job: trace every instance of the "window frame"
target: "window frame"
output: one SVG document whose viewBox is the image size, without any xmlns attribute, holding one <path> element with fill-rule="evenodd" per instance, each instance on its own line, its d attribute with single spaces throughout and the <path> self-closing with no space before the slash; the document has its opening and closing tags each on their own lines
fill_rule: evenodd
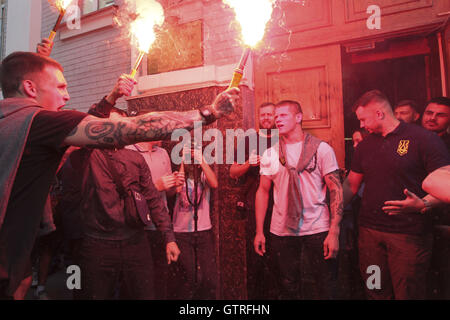
<svg viewBox="0 0 450 320">
<path fill-rule="evenodd" d="M 78 3 L 81 13 L 81 17 L 83 17 L 87 15 L 94 14 L 106 8 L 116 5 L 115 2 L 115 0 L 113 0 L 111 4 L 108 5 L 101 8 L 99 8 L 100 3 L 100 0 L 95 0 L 97 3 L 97 9 L 94 10 L 86 13 L 84 10 L 84 2 L 90 0 L 77 0 L 79 1 Z"/>
</svg>

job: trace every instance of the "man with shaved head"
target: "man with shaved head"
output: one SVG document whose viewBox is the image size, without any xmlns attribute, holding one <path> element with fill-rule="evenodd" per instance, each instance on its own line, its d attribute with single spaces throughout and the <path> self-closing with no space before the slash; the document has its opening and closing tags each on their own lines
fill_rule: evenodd
<svg viewBox="0 0 450 320">
<path fill-rule="evenodd" d="M 302 129 L 303 111 L 299 102 L 291 100 L 282 100 L 275 105 L 275 122 L 280 136 L 279 143 L 264 151 L 260 161 L 260 180 L 255 199 L 255 209 L 256 231 L 254 242 L 255 252 L 261 256 L 266 255 L 266 235 L 269 236 L 271 250 L 277 272 L 280 299 L 298 299 L 301 291 L 302 274 L 305 267 L 301 262 L 301 256 L 306 256 L 318 291 L 315 297 L 322 300 L 336 298 L 336 288 L 337 256 L 339 249 L 339 239 L 343 208 L 342 185 L 340 180 L 339 169 L 334 151 L 330 145 L 306 132 Z M 264 231 L 264 225 L 270 192 L 272 184 L 274 200 L 273 210 L 270 222 L 270 231 L 267 235 Z M 327 199 L 327 191 L 329 195 L 329 206 Z"/>
<path fill-rule="evenodd" d="M 351 170 L 344 184 L 344 204 L 347 204 L 356 193 L 364 179 L 365 186 L 359 218 L 359 250 L 360 270 L 366 285 L 366 293 L 369 299 L 424 299 L 426 292 L 426 280 L 430 261 L 432 244 L 431 221 L 428 209 L 437 203 L 436 199 L 422 191 L 421 184 L 425 177 L 434 170 L 450 164 L 450 157 L 441 139 L 436 135 L 418 126 L 406 123 L 395 118 L 390 103 L 384 94 L 377 90 L 373 90 L 364 94 L 355 104 L 354 110 L 362 128 L 366 129 L 371 134 L 357 146 L 352 161 Z M 411 213 L 404 212 L 400 205 L 405 197 L 414 204 L 411 209 Z M 412 197 L 412 193 L 418 196 Z"/>
</svg>

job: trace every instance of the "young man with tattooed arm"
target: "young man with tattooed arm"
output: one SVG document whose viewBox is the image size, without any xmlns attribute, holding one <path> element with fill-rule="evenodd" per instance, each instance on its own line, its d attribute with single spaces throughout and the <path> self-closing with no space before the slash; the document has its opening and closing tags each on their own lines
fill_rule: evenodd
<svg viewBox="0 0 450 320">
<path fill-rule="evenodd" d="M 27 270 L 27 264 L 39 225 L 40 218 L 51 183 L 62 156 L 69 145 L 100 147 L 118 147 L 138 142 L 164 139 L 169 137 L 172 131 L 178 128 L 192 129 L 195 121 L 210 123 L 225 114 L 231 113 L 238 99 L 239 89 L 231 89 L 219 94 L 211 106 L 206 106 L 200 109 L 186 112 L 156 112 L 133 118 L 101 119 L 76 111 L 55 112 L 63 108 L 69 99 L 66 83 L 61 65 L 53 59 L 35 53 L 25 52 L 16 52 L 11 54 L 2 61 L 0 78 L 4 99 L 0 103 L 0 165 L 2 169 L 0 182 L 0 298 L 11 298 Z"/>
<path fill-rule="evenodd" d="M 275 107 L 275 123 L 280 133 L 280 144 L 265 151 L 260 161 L 261 171 L 260 182 L 255 201 L 256 231 L 254 246 L 257 253 L 263 255 L 266 251 L 266 241 L 263 228 L 271 184 L 274 183 L 274 204 L 270 229 L 270 248 L 278 266 L 279 273 L 280 299 L 298 299 L 301 269 L 301 255 L 303 250 L 307 257 L 306 261 L 311 263 L 314 279 L 319 288 L 319 299 L 333 299 L 335 296 L 337 268 L 336 258 L 339 248 L 340 223 L 343 215 L 343 192 L 339 174 L 339 170 L 334 151 L 328 144 L 302 130 L 302 111 L 299 102 L 286 100 L 278 103 Z M 330 192 L 330 208 L 327 207 L 326 196 L 327 187 Z"/>
</svg>

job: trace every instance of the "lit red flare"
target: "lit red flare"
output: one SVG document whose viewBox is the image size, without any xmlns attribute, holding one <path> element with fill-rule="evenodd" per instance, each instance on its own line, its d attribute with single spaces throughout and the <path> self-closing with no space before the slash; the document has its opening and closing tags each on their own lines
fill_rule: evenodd
<svg viewBox="0 0 450 320">
<path fill-rule="evenodd" d="M 251 47 L 255 47 L 260 42 L 264 36 L 267 22 L 270 20 L 273 9 L 274 0 L 223 0 L 223 2 L 232 8 L 235 12 L 236 19 L 239 23 L 241 27 L 241 31 L 242 39 L 246 47 L 241 57 L 240 63 L 233 73 L 233 77 L 229 87 L 237 87 L 242 79 L 244 68 L 249 55 L 251 52 Z"/>
<path fill-rule="evenodd" d="M 56 35 L 56 33 L 68 7 L 71 4 L 72 0 L 56 0 L 53 5 L 58 9 L 59 13 L 59 14 L 58 18 L 49 36 L 49 40 L 53 42 L 54 39 Z"/>
<path fill-rule="evenodd" d="M 236 20 L 240 23 L 242 37 L 245 44 L 251 47 L 255 47 L 262 39 L 265 33 L 266 25 L 272 15 L 274 0 L 223 0 L 223 2 L 232 8 L 235 12 Z"/>
<path fill-rule="evenodd" d="M 241 80 L 243 76 L 243 72 L 245 67 L 246 62 L 251 52 L 251 51 L 250 47 L 246 47 L 243 52 L 240 60 L 239 64 L 235 70 L 234 69 L 233 77 L 230 83 L 229 88 L 238 87 Z"/>
<path fill-rule="evenodd" d="M 59 11 L 65 11 L 73 0 L 56 0 L 55 3 L 55 7 L 58 8 Z"/>
<path fill-rule="evenodd" d="M 133 45 L 137 47 L 139 51 L 139 56 L 131 73 L 131 76 L 134 77 L 145 54 L 149 51 L 151 46 L 156 39 L 156 35 L 154 31 L 154 26 L 161 26 L 164 21 L 164 11 L 160 3 L 159 3 L 154 0 L 138 0 L 136 3 L 136 13 L 138 14 L 135 20 L 131 23 L 129 28 Z"/>
</svg>

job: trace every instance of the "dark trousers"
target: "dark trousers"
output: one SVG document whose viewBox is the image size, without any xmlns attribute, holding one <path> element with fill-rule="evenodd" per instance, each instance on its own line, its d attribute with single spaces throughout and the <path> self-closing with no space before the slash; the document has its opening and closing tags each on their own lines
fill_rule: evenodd
<svg viewBox="0 0 450 320">
<path fill-rule="evenodd" d="M 179 248 L 181 252 L 178 262 L 181 269 L 181 278 L 178 288 L 177 297 L 183 299 L 216 299 L 217 275 L 214 240 L 212 230 L 192 232 L 179 232 L 175 234 Z"/>
<path fill-rule="evenodd" d="M 359 231 L 359 250 L 360 272 L 365 285 L 366 294 L 369 299 L 426 299 L 426 289 L 427 275 L 429 271 L 432 245 L 432 234 L 424 236 L 381 232 L 360 226 Z M 374 287 L 376 273 L 372 266 L 379 267 L 380 281 L 380 289 Z"/>
<path fill-rule="evenodd" d="M 301 262 L 308 262 L 314 281 L 318 288 L 318 294 L 315 298 L 324 300 L 335 299 L 337 276 L 337 263 L 336 259 L 324 260 L 324 254 L 323 243 L 328 233 L 329 232 L 325 232 L 316 234 L 304 236 L 284 236 L 282 237 L 271 234 L 271 244 L 273 251 L 273 255 L 277 265 L 279 274 L 279 279 L 280 299 L 285 300 L 299 299 L 302 281 L 301 276 L 301 272 L 304 267 Z M 302 260 L 302 252 L 305 256 Z"/>
<path fill-rule="evenodd" d="M 261 256 L 256 253 L 253 245 L 254 235 L 253 238 L 248 238 L 246 242 L 246 255 L 247 277 L 247 298 L 250 300 L 272 300 L 276 299 L 278 295 L 277 286 L 277 276 L 276 271 L 271 254 L 270 239 L 266 243 L 266 252 L 264 256 Z"/>
<path fill-rule="evenodd" d="M 149 243 L 151 250 L 152 257 L 154 270 L 154 285 L 155 299 L 162 300 L 167 299 L 168 270 L 168 266 L 166 252 L 166 244 L 164 240 L 163 236 L 161 232 L 157 230 L 148 230 L 146 232 Z"/>
<path fill-rule="evenodd" d="M 153 264 L 149 245 L 144 232 L 141 232 L 129 239 L 123 240 L 109 240 L 95 239 L 87 236 L 83 239 L 80 250 L 81 289 L 76 296 L 77 299 L 113 299 L 118 286 L 126 292 L 126 297 L 130 299 L 153 299 Z"/>
</svg>

